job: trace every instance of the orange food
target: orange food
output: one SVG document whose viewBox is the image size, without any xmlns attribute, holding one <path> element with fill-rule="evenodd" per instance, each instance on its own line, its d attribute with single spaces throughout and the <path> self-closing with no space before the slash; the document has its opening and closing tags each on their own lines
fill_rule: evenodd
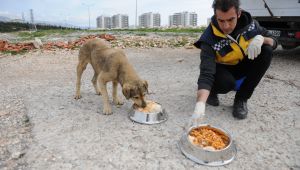
<svg viewBox="0 0 300 170">
<path fill-rule="evenodd" d="M 147 102 L 147 106 L 144 108 L 136 107 L 138 106 L 134 105 L 134 108 L 139 111 L 141 112 L 148 113 L 155 112 L 159 112 L 161 110 L 161 106 L 157 103 L 152 101 L 147 101 L 146 104 Z"/>
<path fill-rule="evenodd" d="M 216 150 L 220 150 L 226 147 L 229 143 L 230 138 L 223 133 L 209 126 L 204 126 L 206 127 L 199 127 L 192 129 L 189 133 L 189 138 L 193 144 L 199 146 L 203 148 L 211 148 L 211 147 Z"/>
</svg>

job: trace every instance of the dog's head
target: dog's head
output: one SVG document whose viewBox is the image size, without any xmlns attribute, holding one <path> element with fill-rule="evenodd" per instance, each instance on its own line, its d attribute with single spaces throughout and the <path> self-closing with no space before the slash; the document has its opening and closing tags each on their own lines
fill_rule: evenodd
<svg viewBox="0 0 300 170">
<path fill-rule="evenodd" d="M 135 104 L 138 106 L 143 108 L 146 107 L 145 95 L 148 93 L 148 85 L 147 81 L 143 80 L 135 80 L 137 81 L 132 81 L 124 84 L 122 88 L 122 91 L 127 100 L 128 99 L 129 99 L 133 100 L 134 104 Z"/>
</svg>

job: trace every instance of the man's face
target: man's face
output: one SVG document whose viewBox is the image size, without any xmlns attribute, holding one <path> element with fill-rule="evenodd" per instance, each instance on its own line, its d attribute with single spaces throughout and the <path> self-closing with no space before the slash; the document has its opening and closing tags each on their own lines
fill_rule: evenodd
<svg viewBox="0 0 300 170">
<path fill-rule="evenodd" d="M 236 10 L 234 7 L 232 7 L 226 12 L 224 12 L 218 9 L 216 9 L 215 16 L 216 14 L 216 19 L 218 23 L 219 27 L 223 33 L 227 35 L 228 34 L 232 33 L 235 28 L 237 24 L 237 21 L 241 14 L 241 12 Z"/>
</svg>

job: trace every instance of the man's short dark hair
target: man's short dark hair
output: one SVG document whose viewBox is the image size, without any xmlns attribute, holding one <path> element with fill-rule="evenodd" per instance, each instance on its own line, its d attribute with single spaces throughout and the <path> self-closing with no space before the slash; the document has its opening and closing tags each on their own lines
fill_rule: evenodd
<svg viewBox="0 0 300 170">
<path fill-rule="evenodd" d="M 222 11 L 223 12 L 227 12 L 230 8 L 234 7 L 236 10 L 237 11 L 239 10 L 240 2 L 239 0 L 214 0 L 212 7 L 214 9 L 214 13 L 215 13 L 217 9 Z"/>
</svg>

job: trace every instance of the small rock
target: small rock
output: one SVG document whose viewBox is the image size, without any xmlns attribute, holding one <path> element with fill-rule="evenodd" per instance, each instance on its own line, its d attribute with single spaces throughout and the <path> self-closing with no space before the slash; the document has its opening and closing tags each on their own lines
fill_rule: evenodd
<svg viewBox="0 0 300 170">
<path fill-rule="evenodd" d="M 4 111 L 0 111 L 0 116 L 3 116 L 9 113 L 10 112 Z"/>
<path fill-rule="evenodd" d="M 181 62 L 185 60 L 184 59 L 181 59 L 177 60 L 177 62 Z"/>
<path fill-rule="evenodd" d="M 34 41 L 33 42 L 34 47 L 38 49 L 40 49 L 43 45 L 42 41 L 38 38 L 36 37 Z"/>
<path fill-rule="evenodd" d="M 194 49 L 194 47 L 190 45 L 186 46 L 185 45 L 185 49 Z"/>
<path fill-rule="evenodd" d="M 300 140 L 298 140 L 295 142 L 297 146 L 300 146 Z"/>
<path fill-rule="evenodd" d="M 14 159 L 17 159 L 22 157 L 26 154 L 25 153 L 19 152 L 15 152 L 10 156 Z"/>
</svg>

